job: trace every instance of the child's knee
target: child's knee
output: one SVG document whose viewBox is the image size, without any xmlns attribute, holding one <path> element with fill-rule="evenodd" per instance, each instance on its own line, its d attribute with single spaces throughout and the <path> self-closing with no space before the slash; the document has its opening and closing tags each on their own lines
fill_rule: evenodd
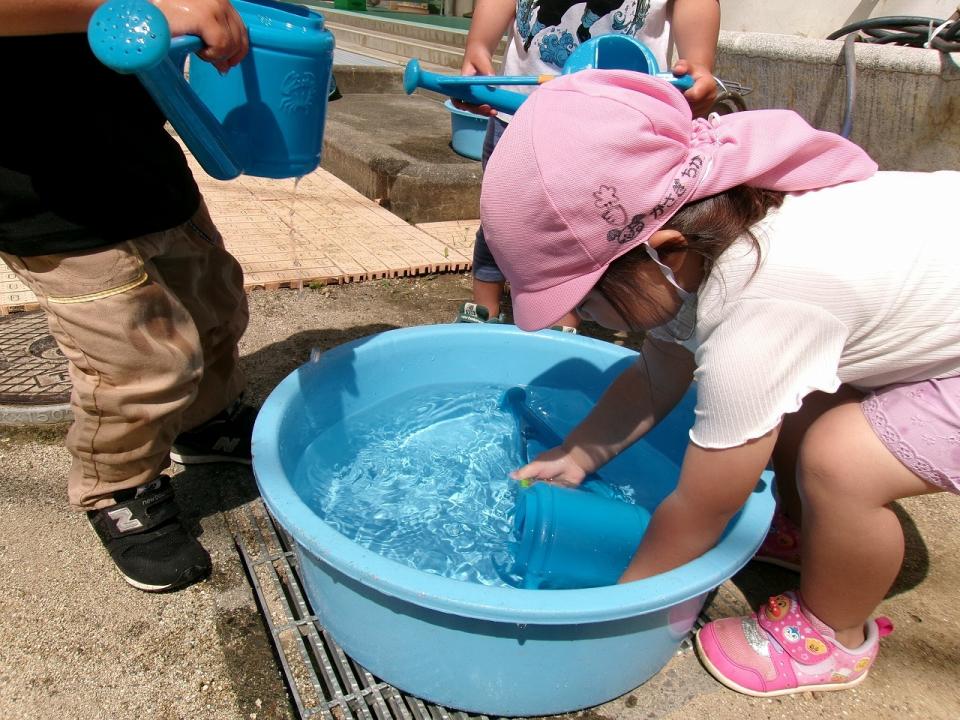
<svg viewBox="0 0 960 720">
<path fill-rule="evenodd" d="M 819 501 L 836 502 L 842 499 L 872 504 L 884 504 L 890 500 L 884 498 L 880 479 L 881 469 L 878 465 L 871 433 L 856 402 L 850 402 L 830 410 L 815 421 L 807 431 L 800 446 L 797 458 L 797 481 L 805 502 L 814 503 Z"/>
<path fill-rule="evenodd" d="M 814 500 L 822 496 L 830 497 L 856 490 L 859 483 L 858 470 L 851 462 L 848 436 L 844 423 L 828 413 L 822 416 L 808 428 L 800 445 L 797 460 L 798 484 L 806 499 Z"/>
</svg>

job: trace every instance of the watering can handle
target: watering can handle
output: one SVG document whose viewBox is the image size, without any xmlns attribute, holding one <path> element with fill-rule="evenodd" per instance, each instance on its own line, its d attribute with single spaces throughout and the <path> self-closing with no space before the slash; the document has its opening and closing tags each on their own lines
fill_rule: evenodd
<svg viewBox="0 0 960 720">
<path fill-rule="evenodd" d="M 243 172 L 242 166 L 228 146 L 224 131 L 220 123 L 183 78 L 183 63 L 187 55 L 203 48 L 203 41 L 194 35 L 171 38 L 169 25 L 163 13 L 147 0 L 109 0 L 94 11 L 88 26 L 88 41 L 94 54 L 104 65 L 121 74 L 135 74 L 206 172 L 216 179 L 225 180 L 233 179 Z"/>
</svg>

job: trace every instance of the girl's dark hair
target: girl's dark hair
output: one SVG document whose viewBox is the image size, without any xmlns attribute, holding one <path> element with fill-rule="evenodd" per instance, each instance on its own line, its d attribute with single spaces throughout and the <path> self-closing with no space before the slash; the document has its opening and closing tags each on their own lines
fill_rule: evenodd
<svg viewBox="0 0 960 720">
<path fill-rule="evenodd" d="M 664 244 L 657 249 L 661 259 L 674 252 L 694 252 L 703 258 L 704 280 L 708 277 L 718 257 L 738 238 L 744 236 L 751 240 L 756 251 L 757 268 L 760 261 L 759 244 L 751 229 L 756 223 L 764 218 L 770 209 L 782 205 L 785 192 L 766 190 L 740 185 L 724 192 L 686 205 L 665 223 L 661 229 L 676 230 L 685 237 L 685 244 Z M 641 244 L 612 262 L 595 287 L 598 291 L 622 317 L 633 325 L 631 318 L 638 316 L 637 310 L 651 303 L 645 290 L 636 283 L 637 272 L 641 265 L 651 261 L 645 244 Z"/>
</svg>

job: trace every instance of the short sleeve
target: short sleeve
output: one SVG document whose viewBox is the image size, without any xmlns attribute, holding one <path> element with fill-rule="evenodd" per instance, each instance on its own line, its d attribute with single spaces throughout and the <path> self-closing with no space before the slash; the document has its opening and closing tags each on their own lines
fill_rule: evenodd
<svg viewBox="0 0 960 720">
<path fill-rule="evenodd" d="M 700 447 L 717 449 L 737 446 L 763 435 L 775 427 L 784 415 L 796 411 L 806 395 L 815 390 L 834 392 L 840 385 L 838 367 L 848 333 L 842 322 L 821 307 L 795 301 L 760 298 L 734 301 L 724 308 L 721 318 L 709 327 L 698 327 L 697 367 L 695 372 L 697 399 L 695 423 L 690 432 L 690 440 Z"/>
</svg>

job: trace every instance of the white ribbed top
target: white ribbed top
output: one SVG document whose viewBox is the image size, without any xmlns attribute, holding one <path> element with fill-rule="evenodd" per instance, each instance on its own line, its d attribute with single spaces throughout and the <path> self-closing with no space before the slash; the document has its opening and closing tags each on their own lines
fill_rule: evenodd
<svg viewBox="0 0 960 720">
<path fill-rule="evenodd" d="M 788 196 L 781 209 L 771 212 L 754 230 L 761 243 L 761 266 L 753 277 L 756 255 L 744 238 L 726 250 L 699 294 L 696 337 L 698 395 L 695 424 L 689 436 L 696 445 L 709 448 L 732 447 L 761 436 L 777 425 L 783 415 L 798 409 L 804 396 L 813 390 L 834 391 L 844 382 L 863 389 L 960 374 L 960 228 L 953 213 L 960 202 L 960 172 L 931 173 L 880 172 L 868 180 Z"/>
</svg>

